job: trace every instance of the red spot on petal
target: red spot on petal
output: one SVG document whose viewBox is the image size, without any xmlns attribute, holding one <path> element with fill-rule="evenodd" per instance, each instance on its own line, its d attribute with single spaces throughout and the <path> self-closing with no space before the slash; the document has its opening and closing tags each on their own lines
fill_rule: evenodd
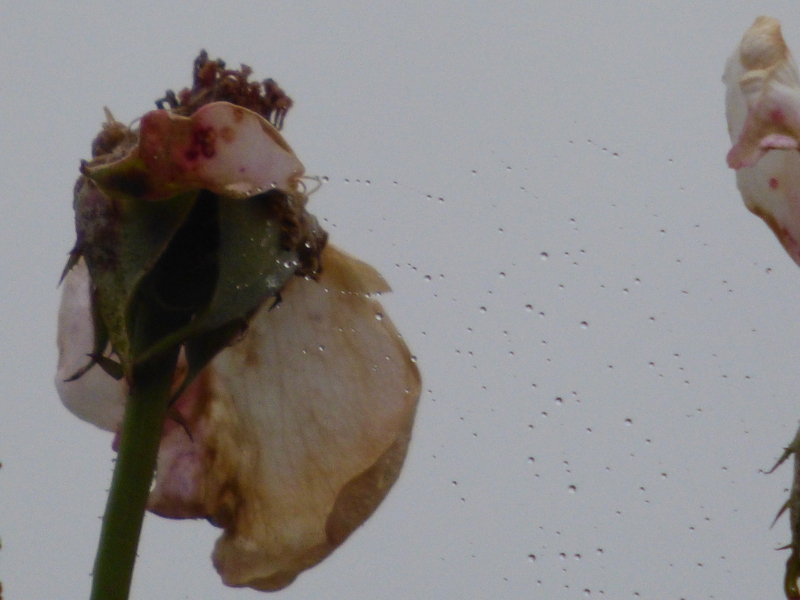
<svg viewBox="0 0 800 600">
<path fill-rule="evenodd" d="M 769 182 L 769 186 L 772 190 L 777 188 L 779 184 L 778 179 L 773 177 L 774 178 L 770 178 Z"/>
<path fill-rule="evenodd" d="M 770 112 L 770 119 L 772 123 L 780 125 L 785 123 L 785 116 L 783 110 L 778 107 Z"/>
<path fill-rule="evenodd" d="M 205 127 L 198 125 L 192 130 L 190 143 L 185 153 L 185 158 L 190 161 L 197 160 L 201 155 L 209 160 L 214 156 L 216 151 L 215 147 L 216 133 L 213 127 Z"/>
</svg>

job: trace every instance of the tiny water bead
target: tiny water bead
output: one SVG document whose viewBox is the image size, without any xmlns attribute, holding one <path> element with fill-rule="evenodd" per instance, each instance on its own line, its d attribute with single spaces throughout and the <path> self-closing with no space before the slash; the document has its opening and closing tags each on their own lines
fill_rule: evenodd
<svg viewBox="0 0 800 600">
<path fill-rule="evenodd" d="M 542 252 L 540 255 L 540 259 L 544 261 L 548 259 L 549 256 L 547 252 Z"/>
</svg>

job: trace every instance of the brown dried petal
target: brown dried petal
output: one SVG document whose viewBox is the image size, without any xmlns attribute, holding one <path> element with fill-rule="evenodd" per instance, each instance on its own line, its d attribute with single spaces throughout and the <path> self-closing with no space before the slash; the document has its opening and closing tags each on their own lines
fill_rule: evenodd
<svg viewBox="0 0 800 600">
<path fill-rule="evenodd" d="M 289 584 L 299 572 L 322 560 L 374 511 L 398 476 L 408 444 L 420 385 L 419 375 L 404 343 L 377 301 L 367 295 L 389 289 L 372 268 L 329 246 L 323 253 L 323 270 L 318 282 L 297 277 L 286 286 L 280 305 L 256 315 L 242 341 L 222 352 L 180 401 L 180 409 L 192 432 L 193 442 L 174 424 L 162 440 L 155 488 L 150 497 L 150 510 L 169 518 L 206 517 L 226 531 L 216 544 L 213 561 L 226 584 L 272 591 Z"/>
</svg>

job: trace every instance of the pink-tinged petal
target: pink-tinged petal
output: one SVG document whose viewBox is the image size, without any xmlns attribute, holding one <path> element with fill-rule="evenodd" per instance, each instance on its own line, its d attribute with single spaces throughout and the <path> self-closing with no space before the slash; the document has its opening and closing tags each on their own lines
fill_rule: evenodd
<svg viewBox="0 0 800 600">
<path fill-rule="evenodd" d="M 81 259 L 66 275 L 62 284 L 62 298 L 59 310 L 57 343 L 59 355 L 55 384 L 60 397 L 66 408 L 83 420 L 109 431 L 115 431 L 122 421 L 128 388 L 124 382 L 115 380 L 96 366 L 74 381 L 66 381 L 89 362 L 88 354 L 93 351 L 94 339 L 94 329 L 91 313 L 90 280 L 85 262 Z"/>
<path fill-rule="evenodd" d="M 102 186 L 124 191 L 149 200 L 158 200 L 196 189 L 206 189 L 227 197 L 240 198 L 277 188 L 289 192 L 295 192 L 305 168 L 274 126 L 253 111 L 225 102 L 214 102 L 202 106 L 189 118 L 164 110 L 151 111 L 141 118 L 138 144 L 120 161 L 109 163 L 104 160 L 88 166 L 85 172 Z"/>
<path fill-rule="evenodd" d="M 761 16 L 745 34 L 740 45 L 728 61 L 723 79 L 727 87 L 726 106 L 729 134 L 734 145 L 727 158 L 730 167 L 737 169 L 737 184 L 748 209 L 763 219 L 777 236 L 791 257 L 800 265 L 800 155 L 797 151 L 800 146 L 800 77 L 791 55 L 782 37 L 779 22 L 772 18 Z"/>
<path fill-rule="evenodd" d="M 329 246 L 322 254 L 323 271 L 318 281 L 296 277 L 286 285 L 280 305 L 258 312 L 241 341 L 221 352 L 178 402 L 193 438 L 175 424 L 169 427 L 162 442 L 150 510 L 167 517 L 205 517 L 226 530 L 215 546 L 213 561 L 226 584 L 273 591 L 289 584 L 301 571 L 319 562 L 347 538 L 376 508 L 398 476 L 407 448 L 420 387 L 419 373 L 403 341 L 372 294 L 389 290 L 375 269 Z"/>
<path fill-rule="evenodd" d="M 785 147 L 789 139 L 797 140 L 800 133 L 800 83 L 794 62 L 781 34 L 779 21 L 763 16 L 757 19 L 754 24 L 745 34 L 739 47 L 729 59 L 723 79 L 728 87 L 727 101 L 729 129 L 734 145 L 728 156 L 728 164 L 734 169 L 753 165 L 772 147 L 768 139 L 779 140 L 779 147 Z"/>
</svg>

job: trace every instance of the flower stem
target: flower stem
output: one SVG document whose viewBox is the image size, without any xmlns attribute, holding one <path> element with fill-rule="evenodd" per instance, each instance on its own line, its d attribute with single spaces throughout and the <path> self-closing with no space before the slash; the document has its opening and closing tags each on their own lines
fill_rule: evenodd
<svg viewBox="0 0 800 600">
<path fill-rule="evenodd" d="M 100 537 L 94 570 L 91 600 L 128 600 L 129 592 L 145 508 L 154 472 L 163 425 L 168 406 L 177 356 L 177 349 L 151 360 L 135 369 L 122 427 L 119 449 Z"/>
</svg>

